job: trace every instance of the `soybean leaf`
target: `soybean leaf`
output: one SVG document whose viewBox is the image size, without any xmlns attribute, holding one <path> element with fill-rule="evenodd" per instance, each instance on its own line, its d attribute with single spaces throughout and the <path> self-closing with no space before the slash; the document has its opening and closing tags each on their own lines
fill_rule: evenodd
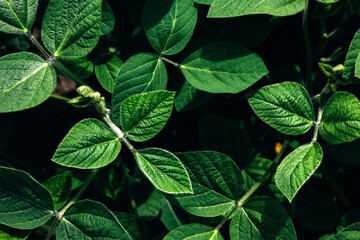
<svg viewBox="0 0 360 240">
<path fill-rule="evenodd" d="M 100 83 L 104 89 L 111 93 L 112 93 L 115 85 L 116 78 L 123 63 L 120 58 L 116 57 L 118 56 L 113 55 L 109 60 L 105 62 L 95 66 L 95 74 Z"/>
<path fill-rule="evenodd" d="M 356 240 L 360 238 L 360 222 L 356 223 L 355 223 L 349 226 L 338 233 L 327 240 Z"/>
<path fill-rule="evenodd" d="M 268 70 L 260 57 L 254 53 L 247 49 L 237 45 L 229 43 L 214 43 L 201 48 L 186 58 L 182 63 L 180 67 L 182 72 L 189 83 L 196 88 L 207 92 L 216 93 L 237 93 L 246 89 L 258 81 L 262 77 L 268 73 Z"/>
<path fill-rule="evenodd" d="M 42 39 L 46 47 L 55 57 L 59 56 L 78 57 L 87 55 L 96 45 L 100 36 L 101 8 L 102 0 L 72 1 L 74 0 L 50 0 L 50 1 L 45 13 L 42 25 Z"/>
<path fill-rule="evenodd" d="M 66 77 L 72 79 L 74 74 L 77 78 L 82 79 L 84 79 L 90 77 L 94 70 L 94 64 L 90 61 L 89 61 L 87 57 L 83 57 L 79 58 L 59 58 L 55 60 L 60 62 L 63 65 L 71 72 L 72 76 L 67 75 L 66 72 L 60 70 L 62 69 L 57 69 L 58 73 L 65 76 Z M 57 66 L 55 62 L 55 67 Z"/>
<path fill-rule="evenodd" d="M 112 213 L 101 203 L 89 200 L 83 200 L 72 205 L 65 213 L 62 220 L 59 225 L 56 234 L 56 238 L 64 240 L 77 239 L 91 239 L 96 240 L 107 239 L 132 240 L 134 239 L 130 234 Z"/>
<path fill-rule="evenodd" d="M 93 183 L 96 189 L 106 196 L 112 199 L 115 199 L 119 190 L 119 178 L 117 172 L 112 166 L 110 166 L 100 169 L 100 170 L 96 175 L 94 179 Z"/>
<path fill-rule="evenodd" d="M 277 16 L 286 16 L 295 14 L 301 11 L 305 8 L 307 1 L 305 0 L 251 0 L 247 1 L 235 0 L 214 0 L 211 5 L 209 10 L 208 17 L 213 18 L 233 17 L 254 14 L 267 14 Z"/>
<path fill-rule="evenodd" d="M 61 165 L 71 167 L 83 169 L 93 169 L 102 167 L 112 162 L 116 157 L 120 151 L 121 147 L 121 144 L 116 135 L 101 122 L 95 119 L 85 119 L 74 126 L 61 142 L 52 159 L 55 162 Z"/>
<path fill-rule="evenodd" d="M 0 112 L 9 112 L 22 110 L 36 106 L 46 100 L 54 90 L 56 82 L 55 71 L 50 66 L 50 65 L 37 55 L 30 53 L 21 52 L 4 56 L 0 58 Z"/>
<path fill-rule="evenodd" d="M 275 177 L 276 184 L 282 192 L 288 199 L 291 202 L 298 191 L 302 186 L 311 176 L 319 166 L 321 162 L 323 156 L 321 146 L 316 142 L 312 144 L 306 144 L 299 147 L 289 154 L 281 163 L 277 170 Z"/>
<path fill-rule="evenodd" d="M 183 224 L 175 212 L 173 207 L 170 203 L 169 201 L 164 198 L 164 200 L 161 211 L 161 215 L 160 219 L 161 221 L 166 227 L 169 231 L 171 231 L 183 225 Z"/>
<path fill-rule="evenodd" d="M 37 12 L 38 0 L 19 0 L 15 1 L 3 0 L 0 3 L 0 31 L 17 34 L 23 34 L 30 30 L 33 24 Z"/>
<path fill-rule="evenodd" d="M 147 183 L 142 183 L 138 185 L 134 184 L 130 186 L 133 189 L 141 189 L 141 191 L 134 191 L 134 196 L 136 204 L 136 209 L 140 218 L 146 221 L 150 221 L 155 219 L 159 214 L 164 200 L 162 194 L 156 189 L 147 181 L 145 182 Z"/>
<path fill-rule="evenodd" d="M 354 72 L 355 77 L 360 78 L 360 52 L 356 60 L 355 67 L 355 74 Z"/>
<path fill-rule="evenodd" d="M 164 240 L 176 240 L 180 239 L 195 240 L 223 240 L 223 238 L 219 232 L 218 230 L 217 230 L 213 227 L 195 223 L 194 224 L 190 224 L 182 226 L 172 231 L 168 234 L 165 236 Z"/>
<path fill-rule="evenodd" d="M 152 182 L 155 187 L 164 192 L 169 193 L 191 193 L 193 192 L 191 183 L 187 172 L 184 166 L 176 156 L 169 152 L 161 149 L 155 148 L 149 148 L 136 151 L 135 156 L 137 162 L 139 167 L 148 179 Z"/>
<path fill-rule="evenodd" d="M 46 189 L 26 172 L 5 167 L 0 167 L 0 223 L 14 228 L 23 229 L 33 229 L 43 224 L 49 220 L 53 213 L 54 209 L 54 204 L 51 195 Z"/>
<path fill-rule="evenodd" d="M 68 199 L 70 194 L 71 188 L 71 179 L 70 175 L 60 174 L 61 175 L 56 175 L 46 180 L 43 184 L 45 188 L 47 188 L 51 195 L 53 199 L 55 205 L 55 209 L 57 210 L 61 208 Z"/>
<path fill-rule="evenodd" d="M 159 132 L 162 130 L 171 114 L 173 106 L 174 97 L 175 93 L 168 91 L 154 91 L 156 92 L 145 93 L 129 97 L 122 103 L 120 108 L 121 124 L 123 130 L 130 139 L 139 142 L 146 141 L 154 137 Z"/>
<path fill-rule="evenodd" d="M 299 135 L 308 131 L 311 127 L 314 121 L 314 112 L 312 103 L 309 95 L 305 88 L 298 84 L 293 82 L 286 82 L 263 87 L 258 90 L 251 96 L 248 99 L 251 106 L 257 115 L 265 122 L 282 133 L 290 135 Z"/>
<path fill-rule="evenodd" d="M 170 55 L 178 53 L 183 50 L 193 34 L 197 19 L 197 10 L 194 6 L 193 0 L 170 0 L 166 1 L 160 0 L 148 0 L 145 5 L 142 19 L 144 30 L 149 41 L 152 46 L 159 54 Z"/>
<path fill-rule="evenodd" d="M 212 5 L 210 4 L 214 1 L 212 0 L 194 0 L 195 3 L 207 5 Z"/>
<path fill-rule="evenodd" d="M 356 83 L 360 83 L 360 79 L 355 78 L 355 67 L 356 61 L 360 53 L 360 28 L 355 34 L 349 47 L 346 58 L 344 64 L 344 68 L 343 77 L 351 81 Z"/>
<path fill-rule="evenodd" d="M 27 239 L 30 233 L 30 230 L 24 230 L 14 229 L 1 224 L 0 225 L 0 239 L 3 240 L 20 240 Z"/>
<path fill-rule="evenodd" d="M 132 236 L 134 240 L 144 240 L 148 239 L 148 230 L 147 226 L 139 217 L 125 213 L 119 212 L 113 212 L 113 213 L 118 220 L 122 225 L 128 232 Z"/>
<path fill-rule="evenodd" d="M 347 92 L 338 92 L 333 95 L 330 98 L 327 102 L 324 108 L 323 115 L 321 122 L 320 131 L 321 136 L 328 142 L 332 144 L 337 144 L 352 141 L 360 137 L 360 103 L 356 97 L 352 94 Z"/>
<path fill-rule="evenodd" d="M 276 239 L 285 239 L 289 240 L 296 239 L 296 235 L 294 227 L 291 220 L 283 207 L 276 201 L 268 197 L 262 196 L 255 197 L 246 202 L 242 208 L 238 211 L 231 221 L 230 228 L 230 236 L 232 240 L 249 239 L 261 239 L 265 240 Z"/>
<path fill-rule="evenodd" d="M 141 53 L 131 57 L 124 63 L 120 69 L 116 79 L 115 86 L 113 91 L 112 102 L 112 112 L 114 121 L 116 124 L 120 124 L 120 106 L 123 100 L 133 95 L 158 90 L 165 90 L 167 83 L 167 74 L 165 66 L 163 62 L 156 55 L 148 53 Z"/>
<path fill-rule="evenodd" d="M 102 5 L 101 20 L 100 29 L 101 27 L 100 34 L 101 35 L 105 35 L 111 32 L 114 28 L 115 22 L 115 18 L 112 10 L 106 0 L 103 0 Z"/>
<path fill-rule="evenodd" d="M 204 151 L 202 152 L 194 152 L 180 153 L 176 154 L 185 166 L 189 174 L 193 188 L 193 194 L 166 195 L 166 198 L 172 203 L 180 207 L 186 211 L 197 216 L 209 217 L 213 217 L 221 215 L 236 206 L 236 201 L 240 199 L 244 192 L 243 188 L 244 180 L 240 170 L 230 158 L 224 154 L 218 152 L 208 151 Z"/>
</svg>

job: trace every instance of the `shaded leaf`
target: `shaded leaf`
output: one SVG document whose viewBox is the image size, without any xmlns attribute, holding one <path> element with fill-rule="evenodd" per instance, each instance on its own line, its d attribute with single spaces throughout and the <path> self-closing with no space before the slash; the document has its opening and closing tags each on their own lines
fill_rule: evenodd
<svg viewBox="0 0 360 240">
<path fill-rule="evenodd" d="M 71 177 L 68 175 L 62 174 L 64 175 L 57 175 L 53 176 L 45 181 L 43 184 L 45 188 L 47 188 L 51 195 L 53 199 L 55 205 L 55 209 L 57 210 L 61 208 L 68 199 L 70 194 L 71 188 Z"/>
<path fill-rule="evenodd" d="M 3 240 L 20 240 L 27 239 L 28 235 L 29 237 L 30 231 L 28 230 L 24 230 L 14 229 L 1 224 L 0 225 L 0 239 Z"/>
<path fill-rule="evenodd" d="M 132 236 L 134 240 L 143 240 L 148 239 L 148 228 L 147 226 L 139 217 L 125 213 L 119 212 L 113 212 L 113 213 L 118 220 L 122 225 L 128 232 Z"/>
<path fill-rule="evenodd" d="M 360 222 L 356 223 L 355 223 L 344 229 L 335 235 L 328 239 L 329 240 L 356 240 L 360 238 Z"/>
<path fill-rule="evenodd" d="M 212 227 L 200 224 L 194 223 L 196 224 L 190 224 L 182 226 L 172 231 L 168 234 L 165 236 L 164 240 L 176 240 L 180 239 L 195 240 L 223 240 L 223 238 L 219 232 L 219 231 Z"/>
<path fill-rule="evenodd" d="M 343 77 L 351 81 L 356 83 L 360 83 L 360 79 L 355 78 L 355 74 L 356 66 L 355 68 L 356 61 L 360 53 L 360 28 L 355 34 L 349 47 L 344 64 L 344 68 Z"/>
<path fill-rule="evenodd" d="M 111 32 L 114 28 L 115 22 L 115 18 L 112 10 L 106 0 L 103 0 L 102 5 L 101 20 L 100 29 L 101 27 L 100 34 L 101 35 L 105 35 Z"/>
<path fill-rule="evenodd" d="M 105 62 L 95 66 L 95 74 L 100 83 L 104 89 L 111 93 L 112 93 L 115 85 L 116 78 L 121 67 L 123 63 L 120 58 L 116 57 L 118 56 L 113 55 L 109 60 Z"/>
<path fill-rule="evenodd" d="M 60 68 L 56 70 L 62 75 L 68 78 L 72 79 L 74 75 L 78 78 L 80 79 L 84 79 L 90 77 L 94 70 L 94 64 L 85 57 L 80 57 L 82 58 L 60 58 L 56 59 L 56 61 L 60 61 L 62 65 L 64 65 L 72 74 L 72 76 L 67 75 L 66 72 L 62 72 Z M 56 68 L 56 63 L 55 66 Z"/>
<path fill-rule="evenodd" d="M 161 211 L 161 215 L 160 219 L 161 221 L 166 227 L 169 231 L 171 231 L 183 225 L 183 224 L 176 214 L 173 207 L 168 200 L 164 199 L 164 200 Z"/>
</svg>

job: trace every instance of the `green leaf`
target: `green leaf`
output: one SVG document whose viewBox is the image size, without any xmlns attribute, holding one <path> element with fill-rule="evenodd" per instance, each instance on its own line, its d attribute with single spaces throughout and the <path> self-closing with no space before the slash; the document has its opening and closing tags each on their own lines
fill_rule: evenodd
<svg viewBox="0 0 360 240">
<path fill-rule="evenodd" d="M 181 65 L 181 70 L 189 83 L 196 88 L 207 92 L 216 93 L 237 93 L 246 89 L 258 81 L 262 77 L 268 73 L 268 70 L 260 57 L 254 53 L 247 49 L 237 45 L 229 43 L 215 43 L 202 48 L 193 53 L 184 60 Z"/>
<path fill-rule="evenodd" d="M 113 91 L 112 102 L 112 112 L 114 121 L 116 124 L 120 124 L 120 106 L 122 102 L 127 98 L 134 95 L 142 93 L 147 92 L 158 90 L 165 90 L 167 83 L 167 74 L 166 69 L 164 63 L 160 60 L 158 56 L 148 53 L 141 53 L 131 57 L 124 63 L 120 69 L 116 79 L 115 86 Z"/>
<path fill-rule="evenodd" d="M 244 204 L 244 205 L 236 214 L 231 221 L 230 228 L 230 234 L 231 240 L 250 239 L 259 239 L 264 240 L 277 239 L 296 240 L 296 235 L 295 230 L 290 218 L 285 210 L 278 202 L 268 197 L 260 196 L 252 198 Z"/>
<path fill-rule="evenodd" d="M 106 196 L 112 199 L 115 199 L 119 190 L 119 183 L 120 183 L 117 171 L 111 166 L 108 167 L 102 168 L 101 168 L 99 172 L 96 175 L 94 179 L 93 183 L 96 189 Z"/>
<path fill-rule="evenodd" d="M 356 97 L 352 94 L 347 92 L 338 92 L 333 95 L 329 99 L 326 104 L 323 112 L 323 116 L 321 121 L 320 132 L 321 136 L 328 142 L 332 144 L 337 144 L 346 142 L 350 142 L 360 137 L 360 103 Z"/>
<path fill-rule="evenodd" d="M 248 99 L 251 106 L 257 115 L 265 122 L 282 133 L 289 135 L 298 135 L 303 134 L 311 128 L 314 121 L 314 112 L 312 103 L 309 95 L 305 88 L 298 84 L 293 82 L 286 82 L 263 87 L 258 90 L 251 96 Z"/>
<path fill-rule="evenodd" d="M 43 224 L 49 220 L 53 213 L 54 209 L 54 204 L 50 193 L 39 183 L 26 172 L 5 167 L 0 167 L 0 223 L 14 228 L 23 229 L 33 229 Z"/>
<path fill-rule="evenodd" d="M 166 195 L 166 198 L 172 203 L 180 207 L 186 211 L 197 216 L 209 217 L 213 217 L 221 215 L 236 206 L 236 202 L 244 193 L 243 186 L 244 180 L 241 171 L 229 157 L 221 153 L 210 151 L 204 151 L 202 152 L 196 152 L 178 153 L 177 156 L 185 166 L 189 174 L 192 184 L 193 190 L 193 194 Z"/>
<path fill-rule="evenodd" d="M 191 183 L 187 172 L 184 166 L 176 156 L 169 152 L 161 149 L 155 148 L 149 148 L 136 151 L 135 156 L 137 162 L 139 167 L 148 179 L 152 182 L 155 187 L 164 192 L 169 193 L 191 193 L 193 192 Z"/>
<path fill-rule="evenodd" d="M 80 58 L 57 58 L 56 61 L 61 61 L 59 62 L 63 65 L 71 72 L 72 76 L 67 75 L 66 72 L 62 72 L 61 69 L 57 69 L 58 74 L 60 74 L 68 78 L 72 79 L 74 74 L 77 78 L 82 79 L 84 79 L 90 77 L 94 70 L 94 64 L 90 61 L 89 61 L 87 57 L 82 57 Z M 53 66 L 57 67 L 56 62 Z"/>
<path fill-rule="evenodd" d="M 288 199 L 291 202 L 298 191 L 303 185 L 311 176 L 319 166 L 321 162 L 323 156 L 322 151 L 320 144 L 316 143 L 310 144 L 306 144 L 299 147 L 292 152 L 282 161 L 277 170 L 275 177 L 276 184 L 282 192 Z"/>
<path fill-rule="evenodd" d="M 154 91 L 156 92 L 145 93 L 129 97 L 121 105 L 120 112 L 122 129 L 130 139 L 139 142 L 146 141 L 152 138 L 162 130 L 171 114 L 173 108 L 174 92 L 166 91 Z"/>
<path fill-rule="evenodd" d="M 355 223 L 344 229 L 335 235 L 328 239 L 329 240 L 355 240 L 360 239 L 360 222 L 356 223 Z"/>
<path fill-rule="evenodd" d="M 223 240 L 223 238 L 219 232 L 218 230 L 217 230 L 213 227 L 195 223 L 194 224 L 190 224 L 182 226 L 172 231 L 168 234 L 167 234 L 163 240 L 177 240 L 181 239 L 192 240 Z"/>
<path fill-rule="evenodd" d="M 45 101 L 51 94 L 55 88 L 56 80 L 55 71 L 50 66 L 50 65 L 37 55 L 30 53 L 21 52 L 4 56 L 0 58 L 0 112 L 9 112 L 22 110 L 33 107 Z"/>
<path fill-rule="evenodd" d="M 113 55 L 109 60 L 105 62 L 95 66 L 95 74 L 100 83 L 104 89 L 111 93 L 112 93 L 115 85 L 116 78 L 123 63 L 120 58 L 116 57 L 118 56 Z"/>
<path fill-rule="evenodd" d="M 95 119 L 85 119 L 74 126 L 61 142 L 52 159 L 55 162 L 61 165 L 71 167 L 83 169 L 93 169 L 102 167 L 112 162 L 117 156 L 121 148 L 121 144 L 116 135 L 111 131 L 101 122 Z"/>
<path fill-rule="evenodd" d="M 50 0 L 49 4 L 46 10 L 42 24 L 42 30 L 41 34 L 43 42 L 47 49 L 55 56 L 79 57 L 87 55 L 97 44 L 100 34 L 101 10 L 102 0 L 72 1 L 74 0 Z"/>
<path fill-rule="evenodd" d="M 149 41 L 152 46 L 159 54 L 170 55 L 178 53 L 183 50 L 193 34 L 197 19 L 197 10 L 194 6 L 193 0 L 170 0 L 166 1 L 160 0 L 148 0 L 145 5 L 142 19 L 144 30 Z"/>
<path fill-rule="evenodd" d="M 343 77 L 349 80 L 356 83 L 360 83 L 360 79 L 355 78 L 355 72 L 356 66 L 355 68 L 356 61 L 360 53 L 360 28 L 355 34 L 349 47 L 345 61 L 344 66 L 344 68 Z"/>
<path fill-rule="evenodd" d="M 1 225 L 0 223 L 0 239 L 3 240 L 20 240 L 27 239 L 30 233 L 30 230 L 22 230 L 10 228 L 4 225 Z"/>
<path fill-rule="evenodd" d="M 252 0 L 248 1 L 234 0 L 214 0 L 211 5 L 208 15 L 209 18 L 215 18 L 234 17 L 253 14 L 267 14 L 277 16 L 286 16 L 295 14 L 301 11 L 305 8 L 307 1 L 305 0 Z"/>
<path fill-rule="evenodd" d="M 194 0 L 195 3 L 207 5 L 211 5 L 211 3 L 215 0 Z"/>
<path fill-rule="evenodd" d="M 105 35 L 111 32 L 114 28 L 115 22 L 115 18 L 112 10 L 106 0 L 103 0 L 102 5 L 101 20 L 100 29 L 101 27 L 100 34 L 101 35 Z"/>
<path fill-rule="evenodd" d="M 57 210 L 61 208 L 68 199 L 70 194 L 71 188 L 71 178 L 69 175 L 59 174 L 61 175 L 56 175 L 46 180 L 43 184 L 44 187 L 47 188 L 51 195 L 53 199 L 55 205 L 55 209 Z"/>
<path fill-rule="evenodd" d="M 162 205 L 161 214 L 160 220 L 166 227 L 169 231 L 171 231 L 183 225 L 183 224 L 176 214 L 173 207 L 172 206 L 169 201 L 164 198 L 163 207 Z"/>
<path fill-rule="evenodd" d="M 151 184 L 147 181 L 145 182 L 147 183 L 141 183 L 138 185 L 134 184 L 130 186 L 134 191 L 134 196 L 136 205 L 136 209 L 139 217 L 144 220 L 147 221 L 151 221 L 155 219 L 159 214 L 164 201 L 164 199 L 161 193 L 157 189 L 153 188 Z M 141 190 L 142 191 L 138 191 L 136 190 Z"/>
<path fill-rule="evenodd" d="M 0 3 L 0 31 L 17 34 L 23 34 L 30 30 L 33 24 L 37 12 L 38 0 L 15 0 L 17 1 L 2 0 Z"/>
<path fill-rule="evenodd" d="M 83 200 L 72 205 L 65 213 L 57 229 L 56 238 L 61 240 L 84 239 L 98 240 L 107 239 L 130 240 L 134 239 L 111 212 L 102 204 L 91 200 Z"/>
<path fill-rule="evenodd" d="M 139 217 L 125 213 L 119 212 L 113 212 L 113 213 L 118 220 L 122 225 L 128 232 L 132 236 L 134 240 L 144 240 L 148 239 L 148 229 L 146 224 Z"/>
<path fill-rule="evenodd" d="M 360 52 L 356 60 L 355 67 L 355 74 L 354 72 L 355 77 L 360 78 Z"/>
</svg>

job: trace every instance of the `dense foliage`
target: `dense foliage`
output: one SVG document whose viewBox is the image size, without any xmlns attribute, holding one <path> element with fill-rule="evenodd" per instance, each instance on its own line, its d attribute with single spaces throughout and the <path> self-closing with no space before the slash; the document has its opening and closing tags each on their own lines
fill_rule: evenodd
<svg viewBox="0 0 360 240">
<path fill-rule="evenodd" d="M 359 181 L 360 145 L 360 103 L 358 99 L 360 76 L 360 3 L 356 0 L 254 0 L 250 1 L 210 0 L 0 0 L 0 239 L 125 239 L 134 240 L 157 239 L 173 240 L 184 239 L 210 240 L 271 239 L 360 239 Z"/>
</svg>

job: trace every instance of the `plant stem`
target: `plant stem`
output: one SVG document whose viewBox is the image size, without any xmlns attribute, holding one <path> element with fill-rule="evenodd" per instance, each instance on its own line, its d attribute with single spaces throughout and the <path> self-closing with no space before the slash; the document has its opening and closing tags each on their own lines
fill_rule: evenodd
<svg viewBox="0 0 360 240">
<path fill-rule="evenodd" d="M 308 0 L 305 8 L 303 12 L 303 32 L 305 44 L 306 54 L 306 84 L 309 92 L 311 92 L 311 75 L 312 59 L 310 43 L 308 31 L 308 16 L 309 2 Z"/>
<path fill-rule="evenodd" d="M 168 59 L 163 56 L 160 55 L 159 57 L 160 59 L 165 61 L 175 66 L 176 67 L 181 68 L 181 64 L 175 62 Z"/>
<path fill-rule="evenodd" d="M 270 174 L 276 167 L 283 154 L 285 149 L 290 141 L 286 138 L 285 140 L 280 151 L 276 156 L 270 167 L 269 167 L 259 181 L 255 183 L 247 193 L 238 201 L 236 205 L 232 210 L 223 220 L 216 228 L 218 232 L 221 228 L 230 218 L 238 208 L 241 208 L 246 201 L 261 185 L 261 184 L 265 182 L 267 178 Z"/>
<path fill-rule="evenodd" d="M 52 97 L 52 98 L 67 102 L 71 100 L 70 98 L 64 97 L 59 95 L 53 94 L 52 93 L 50 97 Z"/>
<path fill-rule="evenodd" d="M 41 44 L 37 41 L 31 33 L 30 31 L 27 31 L 25 34 L 31 41 L 40 51 L 49 61 L 51 58 L 51 54 L 46 51 L 45 48 L 43 48 Z"/>
</svg>

